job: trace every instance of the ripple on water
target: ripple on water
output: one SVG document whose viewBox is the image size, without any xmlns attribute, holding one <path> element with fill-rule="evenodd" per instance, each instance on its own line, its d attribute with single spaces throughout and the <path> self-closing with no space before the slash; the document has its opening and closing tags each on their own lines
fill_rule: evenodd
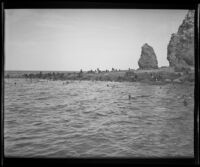
<svg viewBox="0 0 200 167">
<path fill-rule="evenodd" d="M 190 85 L 177 85 L 171 88 L 170 84 L 163 86 L 124 82 L 119 83 L 111 82 L 74 81 L 64 85 L 62 81 L 52 81 L 46 82 L 33 80 L 32 83 L 28 80 L 18 79 L 7 79 L 5 86 L 5 105 L 4 118 L 5 154 L 12 156 L 23 156 L 30 157 L 34 156 L 51 157 L 141 157 L 180 156 L 193 156 L 193 114 L 194 98 L 188 98 L 189 106 L 184 106 L 181 97 L 185 94 L 193 94 L 194 90 L 194 86 Z M 130 95 L 137 98 L 130 100 L 128 98 L 129 93 Z M 12 84 L 17 81 L 16 85 Z M 173 98 L 179 96 L 181 98 Z"/>
</svg>

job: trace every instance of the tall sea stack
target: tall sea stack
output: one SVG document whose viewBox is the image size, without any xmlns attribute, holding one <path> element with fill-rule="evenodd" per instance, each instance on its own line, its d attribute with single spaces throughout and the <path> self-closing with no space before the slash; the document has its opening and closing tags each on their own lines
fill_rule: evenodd
<svg viewBox="0 0 200 167">
<path fill-rule="evenodd" d="M 179 27 L 178 32 L 171 35 L 171 37 L 170 41 L 168 45 L 167 52 L 167 60 L 169 61 L 169 65 L 172 67 L 185 67 L 194 66 L 194 12 L 196 11 L 192 10 L 189 10 L 185 18 L 182 23 Z"/>
<path fill-rule="evenodd" d="M 142 50 L 140 58 L 138 62 L 138 64 L 140 69 L 157 69 L 158 67 L 158 63 L 156 55 L 152 47 L 146 43 L 142 46 Z"/>
</svg>

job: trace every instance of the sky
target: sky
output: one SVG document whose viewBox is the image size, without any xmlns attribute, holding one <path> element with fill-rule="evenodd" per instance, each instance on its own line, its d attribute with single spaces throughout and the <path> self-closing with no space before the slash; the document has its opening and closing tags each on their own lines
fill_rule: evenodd
<svg viewBox="0 0 200 167">
<path fill-rule="evenodd" d="M 141 48 L 143 44 L 148 43 L 154 50 L 157 57 L 159 67 L 169 65 L 167 58 L 167 47 L 172 33 L 176 33 L 188 10 L 160 10 L 156 9 L 152 10 L 146 9 L 7 9 L 5 12 L 5 70 L 20 70 L 75 71 L 83 69 L 83 71 L 99 69 L 104 70 L 114 68 L 124 70 L 129 68 L 134 69 L 138 69 L 138 63 L 141 53 Z"/>
</svg>

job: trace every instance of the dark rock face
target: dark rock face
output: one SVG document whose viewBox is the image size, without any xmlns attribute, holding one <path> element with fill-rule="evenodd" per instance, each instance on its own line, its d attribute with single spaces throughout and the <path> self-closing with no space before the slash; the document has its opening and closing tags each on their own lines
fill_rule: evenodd
<svg viewBox="0 0 200 167">
<path fill-rule="evenodd" d="M 172 35 L 170 41 L 168 45 L 167 52 L 167 58 L 171 67 L 181 67 L 194 66 L 194 10 L 190 10 L 187 14 L 185 18 L 179 28 L 177 33 L 173 34 Z"/>
<path fill-rule="evenodd" d="M 147 43 L 143 45 L 142 48 L 141 56 L 138 62 L 139 68 L 142 69 L 157 69 L 158 67 L 158 63 L 156 55 L 152 47 L 151 46 L 150 47 Z"/>
</svg>

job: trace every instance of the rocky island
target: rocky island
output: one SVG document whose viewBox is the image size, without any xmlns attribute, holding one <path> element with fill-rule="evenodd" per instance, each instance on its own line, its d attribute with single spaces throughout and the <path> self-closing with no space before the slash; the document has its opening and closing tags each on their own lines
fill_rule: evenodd
<svg viewBox="0 0 200 167">
<path fill-rule="evenodd" d="M 142 46 L 142 51 L 141 56 L 138 62 L 139 68 L 142 69 L 158 69 L 158 63 L 156 55 L 152 47 L 146 43 Z"/>
</svg>

